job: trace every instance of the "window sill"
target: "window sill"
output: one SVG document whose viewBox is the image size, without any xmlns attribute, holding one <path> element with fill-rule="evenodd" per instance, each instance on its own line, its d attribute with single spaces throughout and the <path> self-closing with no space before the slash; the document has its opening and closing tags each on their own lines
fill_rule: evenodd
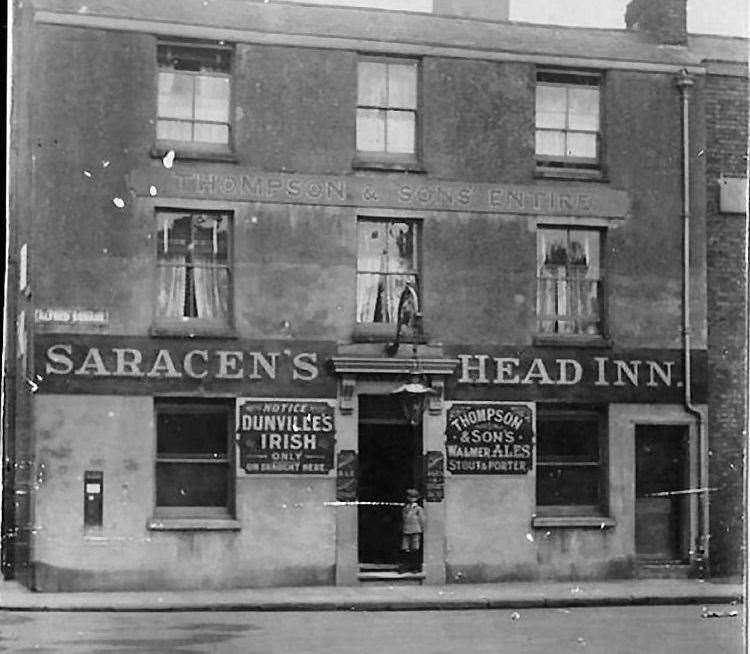
<svg viewBox="0 0 750 654">
<path fill-rule="evenodd" d="M 608 182 L 609 180 L 600 169 L 572 168 L 568 168 L 538 165 L 535 172 L 535 177 L 543 179 L 553 179 L 574 180 L 593 181 Z"/>
<path fill-rule="evenodd" d="M 158 142 L 151 148 L 150 155 L 153 158 L 162 158 L 170 151 L 174 151 L 176 160 L 199 160 L 221 162 L 237 163 L 238 159 L 228 146 L 219 146 L 203 147 L 196 145 L 187 143 L 183 144 Z"/>
<path fill-rule="evenodd" d="M 612 348 L 613 344 L 612 340 L 603 336 L 599 335 L 563 334 L 556 334 L 537 333 L 532 338 L 532 344 L 535 346 L 557 346 L 591 348 Z"/>
<path fill-rule="evenodd" d="M 214 518 L 210 517 L 202 518 L 192 517 L 188 518 L 166 517 L 152 517 L 147 524 L 147 529 L 154 531 L 237 531 L 241 530 L 241 524 L 236 520 L 229 518 Z"/>
<path fill-rule="evenodd" d="M 227 327 L 222 327 L 218 326 L 214 327 L 203 325 L 180 323 L 165 323 L 163 324 L 152 325 L 149 329 L 149 335 L 155 337 L 166 336 L 180 338 L 195 338 L 193 337 L 207 338 L 236 339 L 237 335 L 234 329 Z"/>
<path fill-rule="evenodd" d="M 354 157 L 351 164 L 353 169 L 374 170 L 398 172 L 426 173 L 426 171 L 420 162 L 412 157 L 369 156 L 360 154 Z"/>
<path fill-rule="evenodd" d="M 357 323 L 352 330 L 352 341 L 356 343 L 379 342 L 394 342 L 396 334 L 396 323 Z M 400 341 L 403 344 L 408 344 L 413 342 L 413 338 L 408 327 L 402 325 Z M 428 343 L 428 337 L 423 332 L 417 343 Z"/>
<path fill-rule="evenodd" d="M 532 520 L 532 526 L 535 528 L 553 528 L 557 527 L 566 528 L 595 528 L 600 529 L 616 527 L 616 522 L 613 518 L 601 516 L 535 516 Z"/>
</svg>

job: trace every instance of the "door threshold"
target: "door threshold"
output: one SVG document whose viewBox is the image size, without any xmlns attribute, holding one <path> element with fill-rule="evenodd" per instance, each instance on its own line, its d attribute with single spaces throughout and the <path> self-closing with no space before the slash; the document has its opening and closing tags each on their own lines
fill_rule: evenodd
<svg viewBox="0 0 750 654">
<path fill-rule="evenodd" d="M 643 579 L 684 579 L 689 577 L 693 570 L 692 564 L 683 560 L 665 560 L 641 559 L 637 561 L 636 570 L 636 577 Z"/>
<path fill-rule="evenodd" d="M 398 564 L 394 563 L 359 563 L 359 572 L 382 571 L 393 571 L 398 569 Z"/>
<path fill-rule="evenodd" d="M 401 572 L 396 571 L 364 572 L 359 572 L 357 576 L 358 580 L 361 584 L 376 585 L 422 585 L 426 575 L 422 572 Z"/>
</svg>

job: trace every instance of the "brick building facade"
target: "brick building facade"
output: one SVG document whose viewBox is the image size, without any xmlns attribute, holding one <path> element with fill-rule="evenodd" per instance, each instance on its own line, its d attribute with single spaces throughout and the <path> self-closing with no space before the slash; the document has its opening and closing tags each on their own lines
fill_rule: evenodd
<svg viewBox="0 0 750 654">
<path fill-rule="evenodd" d="M 711 486 L 717 489 L 713 494 L 711 527 L 712 541 L 712 573 L 719 576 L 741 573 L 745 562 L 745 534 L 746 488 L 743 463 L 747 445 L 747 342 L 747 238 L 748 94 L 747 41 L 743 39 L 694 36 L 691 45 L 692 49 L 704 55 L 707 68 L 706 88 L 707 253 L 709 376 L 709 429 L 711 436 Z M 736 196 L 744 188 L 745 196 Z"/>
</svg>

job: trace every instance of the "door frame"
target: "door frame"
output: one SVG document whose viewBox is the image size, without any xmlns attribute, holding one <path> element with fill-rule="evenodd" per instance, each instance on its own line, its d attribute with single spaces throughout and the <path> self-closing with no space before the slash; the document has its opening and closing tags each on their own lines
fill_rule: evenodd
<svg viewBox="0 0 750 654">
<path fill-rule="evenodd" d="M 699 488 L 700 480 L 700 449 L 698 429 L 695 418 L 686 412 L 682 406 L 678 407 L 651 405 L 648 411 L 641 417 L 631 419 L 632 457 L 633 464 L 632 473 L 632 497 L 633 535 L 632 550 L 637 561 L 638 556 L 635 540 L 635 504 L 636 498 L 635 485 L 637 472 L 636 467 L 636 426 L 673 426 L 686 428 L 688 441 L 686 454 L 687 458 L 686 464 L 688 468 L 688 489 Z M 693 560 L 699 537 L 699 510 L 700 493 L 688 494 L 687 510 L 679 540 L 680 549 L 687 554 L 685 561 Z"/>
<path fill-rule="evenodd" d="M 337 437 L 336 450 L 353 450 L 358 453 L 359 395 L 388 395 L 402 383 L 401 377 L 389 375 L 390 379 L 378 379 L 370 374 L 348 379 L 344 377 L 339 385 L 339 399 L 337 415 Z M 336 565 L 335 576 L 337 585 L 358 585 L 359 579 L 358 506 L 354 503 L 344 503 L 336 505 Z M 426 525 L 423 537 L 423 570 L 425 584 L 442 585 L 446 583 L 445 504 L 444 498 L 441 502 L 424 502 Z M 437 397 L 440 402 L 434 402 L 424 411 L 422 426 L 422 451 L 438 450 L 443 451 L 446 423 L 445 404 L 440 393 Z M 437 386 L 438 379 L 433 379 L 433 387 Z M 452 368 L 445 366 L 447 375 Z M 455 361 L 450 361 L 450 366 L 455 366 Z"/>
<path fill-rule="evenodd" d="M 681 458 L 679 474 L 680 480 L 679 484 L 687 489 L 695 488 L 691 473 L 691 455 L 690 430 L 688 425 L 671 422 L 659 424 L 636 422 L 634 432 L 634 445 L 636 449 L 636 455 L 634 461 L 634 482 L 637 489 L 638 485 L 638 450 L 639 428 L 643 427 L 648 428 L 673 427 L 681 430 L 680 437 L 680 454 Z M 687 494 L 677 498 L 680 503 L 680 511 L 675 544 L 676 552 L 676 557 L 672 559 L 663 559 L 664 563 L 677 562 L 686 562 L 690 560 L 691 538 L 690 520 L 692 516 L 691 506 L 692 494 Z M 650 559 L 640 554 L 637 549 L 638 542 L 636 540 L 636 557 L 641 560 L 658 564 L 662 559 Z M 635 517 L 635 529 L 638 530 L 638 515 L 636 510 Z M 638 499 L 637 490 L 634 500 L 637 506 Z"/>
<path fill-rule="evenodd" d="M 358 416 L 357 450 L 358 454 L 358 469 L 359 473 L 357 494 L 359 500 L 362 488 L 360 484 L 364 463 L 362 457 L 362 446 L 360 428 L 362 424 L 376 425 L 386 428 L 390 425 L 397 425 L 405 430 L 401 438 L 413 438 L 415 442 L 411 445 L 414 450 L 412 459 L 408 464 L 409 470 L 408 475 L 415 478 L 407 487 L 421 488 L 422 482 L 419 478 L 422 473 L 422 464 L 425 453 L 424 444 L 424 423 L 414 426 L 410 425 L 402 415 L 397 414 L 393 420 L 380 422 L 374 420 L 361 423 Z M 358 553 L 360 549 L 361 523 L 360 506 L 357 506 L 358 512 Z M 360 566 L 372 564 L 377 562 L 364 560 L 360 557 L 358 561 Z M 394 553 L 394 560 L 389 564 L 398 565 L 398 554 Z M 403 502 L 406 497 L 400 497 L 390 500 Z M 395 411 L 401 411 L 400 407 L 394 406 Z M 408 468 L 404 464 L 403 472 Z M 362 392 L 360 395 L 370 395 Z"/>
</svg>

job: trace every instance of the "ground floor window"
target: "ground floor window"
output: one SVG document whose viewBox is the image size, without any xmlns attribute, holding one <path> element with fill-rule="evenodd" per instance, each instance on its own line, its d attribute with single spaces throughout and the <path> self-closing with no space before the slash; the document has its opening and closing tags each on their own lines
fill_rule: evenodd
<svg viewBox="0 0 750 654">
<path fill-rule="evenodd" d="M 157 448 L 156 455 L 156 508 L 159 515 L 192 516 L 226 516 L 232 513 L 233 485 L 231 440 L 234 412 L 234 402 L 224 400 L 170 399 L 155 399 Z"/>
<path fill-rule="evenodd" d="M 604 513 L 606 502 L 606 491 L 605 440 L 606 430 L 605 411 L 599 407 L 564 406 L 546 407 L 538 404 L 537 419 L 537 509 L 538 515 L 600 515 Z"/>
</svg>

